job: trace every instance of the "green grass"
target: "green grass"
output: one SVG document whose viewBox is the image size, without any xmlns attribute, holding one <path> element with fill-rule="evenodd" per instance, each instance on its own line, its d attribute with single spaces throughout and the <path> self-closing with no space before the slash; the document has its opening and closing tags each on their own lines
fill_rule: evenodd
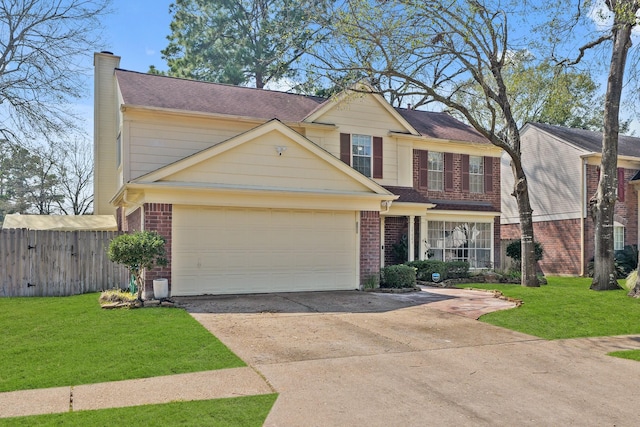
<svg viewBox="0 0 640 427">
<path fill-rule="evenodd" d="M 0 298 L 0 329 L 3 333 L 0 353 L 0 392 L 17 390 L 76 385 L 244 366 L 246 365 L 184 310 L 172 308 L 127 309 L 107 310 L 101 309 L 98 302 L 99 294 L 95 293 L 68 297 L 50 298 Z"/>
<path fill-rule="evenodd" d="M 0 426 L 83 426 L 105 426 L 124 425 L 133 427 L 140 426 L 262 426 L 277 396 L 276 394 L 200 401 L 180 402 L 158 405 L 149 405 L 100 410 L 71 412 L 65 413 L 0 419 Z"/>
<path fill-rule="evenodd" d="M 628 298 L 626 290 L 604 291 L 593 291 L 589 289 L 591 278 L 548 277 L 548 284 L 537 288 L 527 288 L 517 285 L 477 284 L 469 285 L 475 288 L 500 290 L 505 296 L 516 298 L 525 302 L 520 308 L 491 313 L 481 317 L 481 321 L 547 339 L 556 339 L 634 334 L 640 334 L 640 299 Z"/>
<path fill-rule="evenodd" d="M 625 351 L 620 351 L 609 353 L 609 355 L 617 357 L 631 360 L 640 361 L 640 350 L 629 350 Z"/>
</svg>

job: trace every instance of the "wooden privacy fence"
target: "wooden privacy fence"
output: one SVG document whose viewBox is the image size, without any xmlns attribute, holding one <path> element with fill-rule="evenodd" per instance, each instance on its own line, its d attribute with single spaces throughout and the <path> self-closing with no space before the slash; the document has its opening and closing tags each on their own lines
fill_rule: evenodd
<svg viewBox="0 0 640 427">
<path fill-rule="evenodd" d="M 21 229 L 0 229 L 0 297 L 21 296 L 65 296 L 103 290 L 117 287 L 121 288 L 127 285 L 128 271 L 123 266 L 110 262 L 107 256 L 107 249 L 111 239 L 122 233 L 113 231 L 45 231 Z"/>
</svg>

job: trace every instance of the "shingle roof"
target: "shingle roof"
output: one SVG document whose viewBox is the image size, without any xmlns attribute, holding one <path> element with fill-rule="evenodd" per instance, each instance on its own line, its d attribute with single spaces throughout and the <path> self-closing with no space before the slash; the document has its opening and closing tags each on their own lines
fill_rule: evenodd
<svg viewBox="0 0 640 427">
<path fill-rule="evenodd" d="M 490 144 L 488 140 L 473 128 L 456 119 L 448 114 L 443 112 L 429 112 L 418 110 L 412 110 L 397 108 L 395 109 L 422 135 L 435 138 L 479 143 Z"/>
<path fill-rule="evenodd" d="M 320 104 L 326 102 L 324 98 L 308 96 L 229 85 L 182 79 L 116 69 L 116 75 L 125 104 L 161 108 L 255 118 L 269 120 L 275 118 L 285 121 L 297 122 L 303 120 L 309 112 L 313 110 Z"/>
<path fill-rule="evenodd" d="M 395 202 L 418 203 L 431 203 L 428 198 L 424 196 L 416 190 L 412 188 L 408 187 L 384 186 L 383 187 L 392 193 L 400 197 Z"/>
<path fill-rule="evenodd" d="M 131 105 L 237 116 L 268 120 L 276 118 L 282 121 L 300 122 L 323 104 L 331 101 L 325 98 L 237 86 L 191 80 L 143 73 L 120 69 L 116 69 L 117 79 L 125 104 Z M 396 108 L 396 111 L 422 135 L 435 138 L 489 144 L 489 141 L 472 128 L 445 113 L 431 112 Z"/>
<path fill-rule="evenodd" d="M 602 151 L 602 132 L 579 129 L 568 128 L 564 127 L 539 123 L 527 123 L 531 126 L 542 130 L 589 152 L 594 152 L 598 153 Z M 623 135 L 619 135 L 618 144 L 618 154 L 624 156 L 640 157 L 640 138 Z"/>
<path fill-rule="evenodd" d="M 486 202 L 464 201 L 440 200 L 431 200 L 432 203 L 436 204 L 435 210 L 465 210 L 482 211 L 489 212 L 500 211 L 492 206 L 491 203 Z"/>
</svg>

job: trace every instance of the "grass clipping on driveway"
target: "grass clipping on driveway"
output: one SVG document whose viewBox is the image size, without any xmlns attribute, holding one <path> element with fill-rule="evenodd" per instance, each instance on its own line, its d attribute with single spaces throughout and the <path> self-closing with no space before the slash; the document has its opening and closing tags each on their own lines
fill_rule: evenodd
<svg viewBox="0 0 640 427">
<path fill-rule="evenodd" d="M 475 288 L 499 290 L 506 296 L 522 300 L 524 305 L 516 309 L 500 311 L 484 315 L 480 320 L 492 324 L 547 339 L 557 339 L 636 334 L 640 334 L 640 299 L 626 297 L 627 290 L 593 291 L 589 289 L 591 278 L 548 277 L 548 284 L 537 288 L 528 288 L 517 285 L 477 284 L 470 285 Z"/>
<path fill-rule="evenodd" d="M 130 310 L 102 310 L 98 302 L 99 295 L 95 293 L 68 297 L 46 298 L 0 298 L 0 323 L 3 344 L 0 348 L 0 392 L 17 390 L 77 385 L 245 366 L 245 364 L 184 310 L 172 308 L 161 308 Z"/>
</svg>

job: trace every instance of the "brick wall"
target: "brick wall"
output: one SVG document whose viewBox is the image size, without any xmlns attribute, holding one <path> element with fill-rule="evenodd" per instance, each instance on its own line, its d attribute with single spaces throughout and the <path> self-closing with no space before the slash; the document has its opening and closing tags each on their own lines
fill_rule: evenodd
<svg viewBox="0 0 640 427">
<path fill-rule="evenodd" d="M 380 272 L 380 219 L 379 212 L 375 211 L 362 211 L 360 214 L 360 283 L 361 287 L 371 275 L 378 277 Z"/>
<path fill-rule="evenodd" d="M 492 173 L 493 191 L 486 193 L 474 193 L 467 191 L 462 191 L 462 154 L 453 154 L 453 166 L 454 170 L 453 179 L 453 191 L 430 191 L 419 187 L 419 150 L 413 150 L 413 184 L 414 188 L 426 197 L 430 199 L 460 201 L 472 201 L 489 202 L 499 212 L 501 208 L 500 177 L 500 158 L 493 158 L 493 169 Z"/>
<path fill-rule="evenodd" d="M 140 207 L 132 213 L 126 216 L 123 226 L 123 230 L 129 232 L 140 231 L 142 228 L 142 217 L 141 213 L 142 209 Z"/>
<path fill-rule="evenodd" d="M 156 231 L 166 239 L 166 249 L 168 264 L 166 267 L 156 267 L 145 273 L 145 288 L 147 291 L 152 289 L 153 280 L 159 278 L 165 278 L 169 279 L 169 289 L 171 289 L 171 254 L 172 232 L 172 204 L 150 203 L 144 204 L 144 229 L 147 231 Z"/>
<path fill-rule="evenodd" d="M 638 195 L 633 186 L 629 184 L 629 180 L 634 176 L 637 171 L 633 170 L 625 169 L 625 194 L 624 201 L 617 201 L 614 210 L 614 220 L 619 223 L 625 226 L 625 245 L 630 245 L 637 244 L 638 234 L 638 214 L 637 210 L 638 202 Z M 588 211 L 585 220 L 585 250 L 584 257 L 585 265 L 590 262 L 594 255 L 594 224 Z M 587 169 L 587 201 L 596 193 L 599 177 L 598 166 L 588 164 Z"/>
<path fill-rule="evenodd" d="M 399 260 L 394 256 L 393 245 L 400 242 L 403 235 L 407 234 L 408 228 L 408 218 L 403 216 L 404 217 L 385 217 L 384 241 L 385 245 L 384 250 L 384 265 L 391 265 L 403 263 L 407 260 Z"/>
</svg>

